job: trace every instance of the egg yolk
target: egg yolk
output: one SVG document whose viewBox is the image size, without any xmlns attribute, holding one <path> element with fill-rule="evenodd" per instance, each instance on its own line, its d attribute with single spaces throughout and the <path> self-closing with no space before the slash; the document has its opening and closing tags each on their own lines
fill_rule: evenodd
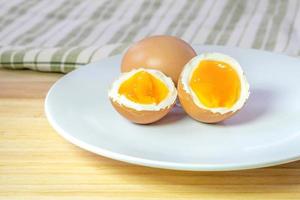
<svg viewBox="0 0 300 200">
<path fill-rule="evenodd" d="M 191 88 L 198 98 L 203 105 L 209 108 L 213 108 L 224 107 L 228 108 L 232 107 L 239 98 L 240 97 L 241 85 L 239 77 L 236 71 L 228 64 L 223 62 L 211 60 L 202 60 L 192 74 L 191 78 L 189 83 Z"/>
<path fill-rule="evenodd" d="M 135 74 L 131 77 L 122 83 L 119 89 L 119 94 L 126 96 L 128 99 L 134 102 L 142 104 L 156 104 L 160 103 L 163 99 L 165 99 L 169 91 L 166 85 L 160 80 L 154 76 L 149 73 L 144 71 L 140 71 Z"/>
</svg>

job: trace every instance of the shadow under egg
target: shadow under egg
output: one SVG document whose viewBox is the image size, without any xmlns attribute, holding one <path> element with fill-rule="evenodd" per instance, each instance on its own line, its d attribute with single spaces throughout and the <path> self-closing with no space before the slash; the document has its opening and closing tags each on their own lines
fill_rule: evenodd
<svg viewBox="0 0 300 200">
<path fill-rule="evenodd" d="M 173 108 L 165 117 L 158 121 L 152 124 L 158 126 L 171 124 L 183 119 L 183 118 L 188 117 L 187 115 L 181 106 L 177 101 Z"/>
<path fill-rule="evenodd" d="M 277 91 L 258 88 L 253 88 L 255 89 L 252 89 L 248 100 L 247 101 L 244 106 L 240 111 L 230 118 L 218 124 L 223 125 L 238 125 L 248 123 L 257 120 L 261 117 L 267 114 L 271 109 L 273 105 L 276 93 L 276 92 Z"/>
</svg>

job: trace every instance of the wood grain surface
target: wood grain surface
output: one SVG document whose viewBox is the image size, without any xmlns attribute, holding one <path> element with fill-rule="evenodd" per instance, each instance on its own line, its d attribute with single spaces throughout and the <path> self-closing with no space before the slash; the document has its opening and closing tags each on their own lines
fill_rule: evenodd
<svg viewBox="0 0 300 200">
<path fill-rule="evenodd" d="M 72 200 L 83 199 L 228 199 L 232 200 L 251 199 L 300 199 L 300 162 L 295 162 L 283 165 L 260 169 L 228 172 L 191 172 L 164 170 L 137 166 L 108 159 L 85 151 L 71 144 L 56 134 L 45 118 L 44 109 L 44 99 L 48 90 L 55 81 L 63 75 L 29 71 L 19 71 L 0 69 L 0 199 L 68 199 Z"/>
</svg>

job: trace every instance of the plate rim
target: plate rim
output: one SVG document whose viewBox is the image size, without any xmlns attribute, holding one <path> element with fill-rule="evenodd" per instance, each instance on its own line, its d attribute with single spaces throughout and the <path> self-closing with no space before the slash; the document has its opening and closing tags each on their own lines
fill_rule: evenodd
<svg viewBox="0 0 300 200">
<path fill-rule="evenodd" d="M 122 55 L 123 54 L 119 54 L 114 56 L 108 57 L 92 63 L 87 64 L 78 68 L 67 74 L 58 79 L 51 87 L 47 93 L 45 100 L 44 110 L 46 117 L 51 125 L 57 133 L 59 135 L 68 141 L 76 146 L 88 151 L 107 158 L 141 166 L 151 167 L 156 168 L 176 170 L 187 171 L 234 171 L 239 170 L 254 169 L 271 166 L 283 164 L 295 161 L 300 160 L 300 154 L 279 159 L 273 159 L 262 162 L 254 163 L 252 162 L 240 164 L 236 163 L 228 164 L 222 164 L 188 163 L 180 163 L 147 159 L 140 157 L 128 155 L 104 149 L 94 145 L 89 144 L 74 137 L 61 127 L 58 124 L 50 113 L 49 102 L 50 97 L 53 92 L 57 86 L 62 80 L 71 75 L 78 72 L 91 65 L 95 65 L 95 63 L 100 62 L 104 59 L 113 59 Z M 237 49 L 241 49 L 271 54 L 279 55 L 284 57 L 293 58 L 298 60 L 298 58 L 278 53 L 261 50 L 244 48 L 227 46 L 213 45 L 193 45 L 193 47 L 226 48 Z"/>
</svg>

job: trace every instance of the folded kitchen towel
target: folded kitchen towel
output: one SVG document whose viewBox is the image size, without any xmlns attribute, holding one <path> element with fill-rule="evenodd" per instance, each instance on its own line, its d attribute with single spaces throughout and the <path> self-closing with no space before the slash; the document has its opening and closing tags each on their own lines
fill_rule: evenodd
<svg viewBox="0 0 300 200">
<path fill-rule="evenodd" d="M 34 70 L 50 72 L 59 72 L 66 73 L 71 71 L 81 66 L 101 59 L 121 52 L 125 48 L 130 45 L 127 43 L 123 43 L 119 44 L 117 43 L 115 44 L 99 46 L 83 46 L 61 47 L 35 47 L 9 46 L 0 49 L 0 67 L 15 69 L 25 69 L 25 68 Z"/>
<path fill-rule="evenodd" d="M 138 1 L 132 0 L 12 0 L 0 0 L 0 67 L 16 69 L 28 68 L 36 70 L 54 72 L 68 72 L 85 64 L 99 60 L 105 57 L 121 53 L 133 42 L 150 35 L 168 34 L 177 36 L 193 44 L 208 44 L 234 46 L 246 48 L 254 48 L 283 53 L 293 56 L 300 56 L 300 0 L 142 0 Z"/>
</svg>

